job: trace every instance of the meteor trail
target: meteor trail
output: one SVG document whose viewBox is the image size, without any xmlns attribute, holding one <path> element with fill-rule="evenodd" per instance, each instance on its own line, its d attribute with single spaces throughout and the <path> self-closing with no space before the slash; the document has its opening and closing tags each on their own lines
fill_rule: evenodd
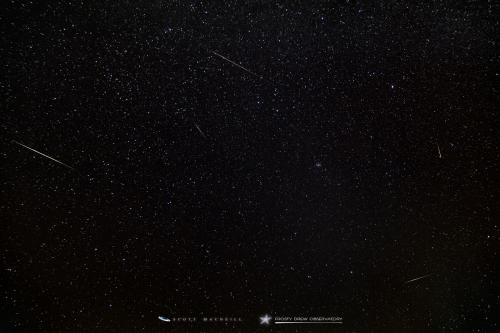
<svg viewBox="0 0 500 333">
<path fill-rule="evenodd" d="M 36 153 L 49 159 L 66 167 L 72 170 L 76 170 L 74 168 L 66 164 L 51 157 L 38 151 L 23 144 L 15 140 L 11 140 L 18 145 L 19 145 Z"/>
<path fill-rule="evenodd" d="M 202 136 L 203 138 L 207 139 L 206 135 L 204 133 L 196 123 L 194 124 L 197 129 Z"/>
<path fill-rule="evenodd" d="M 423 276 L 412 279 L 405 282 L 405 284 L 407 284 L 418 280 L 423 279 L 432 275 L 432 273 L 424 275 Z"/>
<path fill-rule="evenodd" d="M 439 145 L 439 144 L 437 144 L 438 153 L 440 160 L 442 157 L 441 151 Z"/>
<path fill-rule="evenodd" d="M 212 51 L 213 54 L 227 61 L 236 66 L 253 75 L 259 78 L 261 78 L 262 77 L 244 67 L 233 61 L 229 59 L 214 51 Z"/>
</svg>

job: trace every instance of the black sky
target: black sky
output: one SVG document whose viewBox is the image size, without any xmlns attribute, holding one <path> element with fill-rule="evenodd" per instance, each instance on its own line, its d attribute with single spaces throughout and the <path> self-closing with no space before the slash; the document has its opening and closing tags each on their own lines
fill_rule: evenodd
<svg viewBox="0 0 500 333">
<path fill-rule="evenodd" d="M 494 332 L 499 329 L 493 310 L 498 304 L 497 281 L 498 222 L 491 213 L 498 204 L 493 176 L 498 172 L 498 32 L 498 3 L 494 1 L 377 2 L 357 1 L 128 1 L 46 2 L 11 1 L 1 11 L 2 76 L 1 81 L 2 148 L 1 161 L 1 320 L 6 332 L 200 332 L 204 330 L 235 332 L 289 332 L 284 328 L 258 326 L 259 315 L 339 315 L 345 320 L 333 332 Z M 157 316 L 241 316 L 244 324 L 185 325 L 167 326 Z M 75 171 L 22 147 L 16 141 L 71 166 Z M 298 332 L 332 332 L 332 327 L 301 327 Z M 428 274 L 425 279 L 404 283 Z"/>
</svg>

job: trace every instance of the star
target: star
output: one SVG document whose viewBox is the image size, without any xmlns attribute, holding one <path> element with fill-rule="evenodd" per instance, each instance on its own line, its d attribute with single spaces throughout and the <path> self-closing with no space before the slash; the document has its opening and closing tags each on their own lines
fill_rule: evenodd
<svg viewBox="0 0 500 333">
<path fill-rule="evenodd" d="M 270 320 L 273 318 L 267 314 L 264 314 L 266 315 L 260 317 L 259 320 L 260 318 L 260 324 L 263 325 L 268 325 L 270 324 Z"/>
</svg>

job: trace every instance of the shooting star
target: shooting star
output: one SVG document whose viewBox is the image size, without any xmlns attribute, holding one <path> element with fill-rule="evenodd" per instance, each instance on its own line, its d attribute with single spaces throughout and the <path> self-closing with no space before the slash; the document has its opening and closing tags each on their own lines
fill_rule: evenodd
<svg viewBox="0 0 500 333">
<path fill-rule="evenodd" d="M 412 279 L 405 282 L 405 284 L 406 284 L 422 279 L 426 278 L 432 275 L 434 273 L 430 273 L 430 274 L 423 275 L 423 276 Z"/>
<path fill-rule="evenodd" d="M 438 154 L 438 155 L 441 160 L 442 156 L 441 151 L 439 145 L 440 144 L 437 144 Z"/>
<path fill-rule="evenodd" d="M 229 62 L 234 65 L 251 74 L 259 78 L 263 78 L 262 77 L 244 67 L 233 61 L 229 59 L 214 51 L 212 51 L 213 54 Z"/>
<path fill-rule="evenodd" d="M 11 141 L 21 146 L 34 152 L 55 162 L 60 164 L 74 171 L 75 169 L 72 167 L 64 163 L 49 156 L 38 151 L 23 144 L 17 141 L 13 140 Z"/>
<path fill-rule="evenodd" d="M 158 316 L 158 319 L 165 322 L 170 322 L 171 320 L 169 318 L 162 316 Z"/>
<path fill-rule="evenodd" d="M 199 133 L 201 134 L 204 139 L 207 139 L 206 135 L 204 133 L 196 123 L 194 124 Z"/>
</svg>

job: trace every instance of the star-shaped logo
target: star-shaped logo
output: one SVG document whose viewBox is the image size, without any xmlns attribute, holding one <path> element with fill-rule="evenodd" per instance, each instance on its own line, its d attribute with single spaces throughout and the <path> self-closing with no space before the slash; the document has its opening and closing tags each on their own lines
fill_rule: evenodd
<svg viewBox="0 0 500 333">
<path fill-rule="evenodd" d="M 264 314 L 266 315 L 260 317 L 259 320 L 260 318 L 260 324 L 263 325 L 269 325 L 272 318 L 272 317 L 267 314 Z"/>
</svg>

